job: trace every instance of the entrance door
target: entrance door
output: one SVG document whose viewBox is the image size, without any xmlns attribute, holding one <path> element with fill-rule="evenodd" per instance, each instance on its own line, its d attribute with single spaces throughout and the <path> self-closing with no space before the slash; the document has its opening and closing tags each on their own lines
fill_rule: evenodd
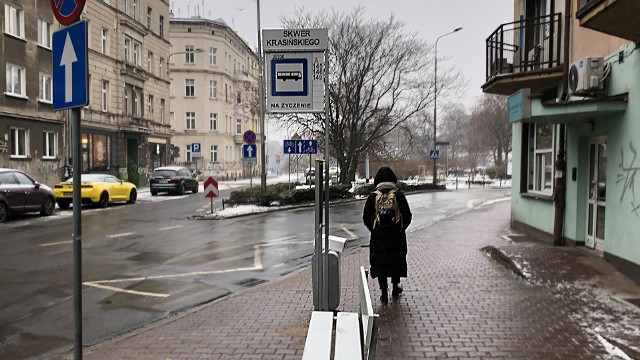
<svg viewBox="0 0 640 360">
<path fill-rule="evenodd" d="M 128 181 L 138 186 L 139 185 L 138 172 L 138 163 L 139 159 L 138 154 L 138 139 L 128 138 L 127 141 L 127 167 Z"/>
<path fill-rule="evenodd" d="M 606 195 L 606 176 L 607 154 L 607 147 L 606 140 L 601 138 L 592 142 L 589 147 L 589 183 L 588 200 L 587 223 L 587 233 L 586 246 L 595 249 L 602 250 L 604 245 L 605 223 Z"/>
</svg>

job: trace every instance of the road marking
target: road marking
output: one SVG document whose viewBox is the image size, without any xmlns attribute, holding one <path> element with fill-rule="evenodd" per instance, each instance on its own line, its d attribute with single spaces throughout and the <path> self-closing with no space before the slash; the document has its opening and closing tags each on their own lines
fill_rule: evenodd
<svg viewBox="0 0 640 360">
<path fill-rule="evenodd" d="M 347 224 L 341 224 L 340 227 L 343 231 L 349 235 L 351 241 L 352 240 L 357 240 L 358 238 L 358 236 L 347 228 L 346 225 Z"/>
<path fill-rule="evenodd" d="M 40 244 L 37 246 L 44 247 L 55 246 L 60 245 L 71 244 L 74 242 L 71 240 L 67 241 L 56 242 L 50 243 Z"/>
<path fill-rule="evenodd" d="M 282 245 L 299 244 L 306 244 L 313 243 L 313 241 L 295 241 L 293 242 L 288 242 L 270 243 L 254 245 L 254 266 L 250 267 L 220 270 L 205 271 L 177 274 L 160 275 L 103 280 L 84 282 L 83 285 L 89 286 L 101 289 L 141 296 L 160 297 L 169 297 L 170 294 L 144 292 L 124 289 L 102 284 L 113 284 L 127 282 L 138 282 L 148 280 L 153 280 L 177 278 L 197 276 L 222 274 L 241 271 L 256 271 L 263 270 L 263 265 L 261 260 L 262 248 Z M 136 233 L 127 233 L 125 234 L 110 235 L 113 236 L 126 236 Z M 275 239 L 280 240 L 294 238 L 294 236 Z"/>
<path fill-rule="evenodd" d="M 181 228 L 184 226 L 182 225 L 176 225 L 178 226 L 173 226 L 161 228 L 158 230 L 163 231 L 170 230 L 174 229 Z"/>
<path fill-rule="evenodd" d="M 84 282 L 83 285 L 116 292 L 126 293 L 134 295 L 165 298 L 170 296 L 169 294 L 157 293 L 147 292 L 132 290 L 124 289 L 108 286 L 98 284 L 94 282 Z"/>
<path fill-rule="evenodd" d="M 107 237 L 113 239 L 123 237 L 134 235 L 137 234 L 134 232 L 128 232 L 130 233 L 125 233 L 117 234 L 107 235 Z"/>
</svg>

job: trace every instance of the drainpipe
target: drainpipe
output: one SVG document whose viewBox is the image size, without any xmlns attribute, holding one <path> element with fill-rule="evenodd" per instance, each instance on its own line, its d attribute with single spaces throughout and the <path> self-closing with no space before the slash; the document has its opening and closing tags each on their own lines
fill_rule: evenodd
<svg viewBox="0 0 640 360">
<path fill-rule="evenodd" d="M 565 146 L 565 139 L 566 125 L 562 124 L 559 127 L 559 143 L 556 161 L 555 160 L 554 192 L 553 197 L 555 210 L 553 236 L 553 246 L 563 246 L 563 233 L 566 197 L 565 184 L 566 175 Z M 564 35 L 563 76 L 563 89 L 561 97 L 561 102 L 566 102 L 568 97 L 568 81 L 569 67 L 570 45 L 570 35 L 572 17 L 571 10 L 572 0 L 565 0 L 564 21 Z"/>
</svg>

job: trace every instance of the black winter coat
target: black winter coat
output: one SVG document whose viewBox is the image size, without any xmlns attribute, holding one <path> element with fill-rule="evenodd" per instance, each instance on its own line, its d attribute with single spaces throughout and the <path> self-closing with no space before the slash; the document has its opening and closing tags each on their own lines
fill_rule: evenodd
<svg viewBox="0 0 640 360">
<path fill-rule="evenodd" d="M 405 196 L 400 190 L 396 190 L 396 197 L 399 209 L 402 215 L 402 224 L 394 227 L 377 228 L 373 228 L 375 217 L 375 203 L 376 193 L 370 193 L 365 204 L 363 212 L 363 221 L 365 225 L 370 231 L 371 235 L 370 240 L 370 256 L 371 274 L 372 278 L 381 277 L 407 277 L 407 265 L 406 258 L 407 250 L 406 231 L 412 220 L 412 215 L 409 205 Z M 390 189 L 380 190 L 387 193 Z"/>
</svg>

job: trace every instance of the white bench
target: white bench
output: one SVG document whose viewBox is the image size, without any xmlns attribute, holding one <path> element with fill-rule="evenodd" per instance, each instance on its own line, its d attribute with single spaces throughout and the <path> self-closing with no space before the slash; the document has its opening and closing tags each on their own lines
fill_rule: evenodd
<svg viewBox="0 0 640 360">
<path fill-rule="evenodd" d="M 311 317 L 302 360 L 331 360 L 331 354 L 333 348 L 334 360 L 370 360 L 375 358 L 375 351 L 379 318 L 377 314 L 374 314 L 367 282 L 367 274 L 365 269 L 361 266 L 359 283 L 360 299 L 360 308 L 358 313 L 340 312 L 334 317 L 334 313 L 330 311 L 314 311 Z"/>
</svg>

